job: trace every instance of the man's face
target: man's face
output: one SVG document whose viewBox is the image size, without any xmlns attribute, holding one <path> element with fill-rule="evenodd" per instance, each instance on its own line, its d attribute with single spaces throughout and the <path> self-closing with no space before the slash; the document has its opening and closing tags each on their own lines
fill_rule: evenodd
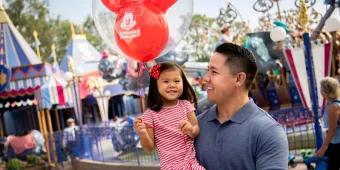
<svg viewBox="0 0 340 170">
<path fill-rule="evenodd" d="M 208 99 L 212 102 L 217 104 L 225 102 L 229 100 L 232 100 L 234 95 L 235 95 L 236 85 L 236 76 L 235 76 L 231 74 L 229 66 L 225 63 L 226 57 L 219 53 L 214 53 L 212 57 L 211 56 L 210 61 L 206 75 L 204 76 L 204 80 L 206 84 L 206 88 L 208 96 Z"/>
<path fill-rule="evenodd" d="M 159 94 L 161 95 L 163 100 L 166 102 L 167 101 L 177 101 L 178 98 L 182 95 L 183 91 L 183 82 L 180 71 L 177 69 L 172 69 L 170 70 L 166 70 L 161 73 L 157 81 L 157 85 Z"/>
</svg>

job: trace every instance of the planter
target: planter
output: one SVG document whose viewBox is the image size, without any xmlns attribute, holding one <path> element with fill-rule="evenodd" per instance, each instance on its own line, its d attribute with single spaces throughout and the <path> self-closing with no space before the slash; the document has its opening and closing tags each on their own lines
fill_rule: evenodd
<svg viewBox="0 0 340 170">
<path fill-rule="evenodd" d="M 48 170 L 48 167 L 45 165 L 39 165 L 32 167 L 28 168 L 24 168 L 24 170 Z"/>
</svg>

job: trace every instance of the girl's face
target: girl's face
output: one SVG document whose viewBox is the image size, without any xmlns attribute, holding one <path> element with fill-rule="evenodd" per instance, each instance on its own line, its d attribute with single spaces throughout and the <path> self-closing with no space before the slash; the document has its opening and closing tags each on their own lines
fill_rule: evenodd
<svg viewBox="0 0 340 170">
<path fill-rule="evenodd" d="M 177 103 L 178 98 L 182 95 L 183 91 L 183 81 L 182 79 L 180 70 L 176 69 L 168 69 L 170 70 L 165 70 L 162 72 L 157 80 L 157 83 L 158 91 L 161 96 L 165 106 L 168 105 L 178 104 Z"/>
</svg>

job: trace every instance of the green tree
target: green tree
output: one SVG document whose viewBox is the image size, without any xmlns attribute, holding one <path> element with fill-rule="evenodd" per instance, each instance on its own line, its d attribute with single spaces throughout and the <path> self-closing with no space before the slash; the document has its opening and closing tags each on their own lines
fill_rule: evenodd
<svg viewBox="0 0 340 170">
<path fill-rule="evenodd" d="M 205 16 L 207 15 L 203 15 L 195 14 L 197 15 L 193 15 L 191 24 L 187 33 L 183 39 L 185 45 L 181 49 L 187 53 L 187 55 L 188 55 L 196 61 L 201 62 L 205 62 L 209 61 L 209 58 L 214 49 L 214 47 L 218 42 L 219 33 L 217 29 L 214 28 L 215 20 L 212 18 Z"/>
<path fill-rule="evenodd" d="M 72 37 L 71 28 L 70 29 L 71 24 L 69 21 L 65 20 L 61 20 L 60 17 L 55 18 L 57 19 L 52 19 L 51 18 L 50 23 L 52 26 L 50 29 L 51 33 L 50 40 L 54 45 L 55 43 L 55 49 L 57 57 L 58 62 L 60 62 L 64 56 L 64 55 L 66 51 L 66 47 L 70 41 Z M 53 60 L 53 58 L 49 58 L 48 62 L 49 60 L 50 64 Z M 50 51 L 51 51 L 49 47 L 48 47 Z"/>
<path fill-rule="evenodd" d="M 187 33 L 184 37 L 182 41 L 183 41 L 185 45 L 182 45 L 181 50 L 183 51 L 197 62 L 208 62 L 210 57 L 212 54 L 216 46 L 220 41 L 221 35 L 220 28 L 217 23 L 215 18 L 207 17 L 209 16 L 196 14 L 193 15 L 191 24 Z M 246 22 L 240 21 L 234 21 L 229 24 L 230 29 L 233 42 L 240 45 L 244 42 L 248 32 L 251 32 Z"/>
<path fill-rule="evenodd" d="M 6 0 L 8 5 L 6 11 L 13 23 L 26 40 L 32 47 L 34 50 L 37 42 L 33 35 L 33 31 L 37 31 L 40 44 L 40 52 L 42 60 L 46 60 L 46 59 L 50 52 L 50 47 L 53 42 L 50 37 L 53 36 L 53 32 L 50 31 L 52 26 L 49 22 L 48 14 L 49 14 L 48 7 L 47 9 L 48 4 L 48 0 Z"/>
<path fill-rule="evenodd" d="M 84 32 L 88 41 L 97 49 L 101 51 L 105 49 L 106 47 L 101 38 L 96 28 L 95 27 L 94 21 L 92 17 L 90 16 L 88 16 L 85 20 L 82 26 L 84 30 Z"/>
</svg>

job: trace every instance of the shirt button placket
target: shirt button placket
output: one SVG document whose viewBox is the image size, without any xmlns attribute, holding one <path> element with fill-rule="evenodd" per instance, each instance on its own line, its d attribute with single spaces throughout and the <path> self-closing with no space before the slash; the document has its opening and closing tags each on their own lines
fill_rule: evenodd
<svg viewBox="0 0 340 170">
<path fill-rule="evenodd" d="M 223 141 L 223 137 L 221 124 L 217 130 L 217 132 L 215 142 L 215 146 L 216 152 L 220 153 L 221 151 L 222 153 L 223 143 L 222 145 Z"/>
</svg>

